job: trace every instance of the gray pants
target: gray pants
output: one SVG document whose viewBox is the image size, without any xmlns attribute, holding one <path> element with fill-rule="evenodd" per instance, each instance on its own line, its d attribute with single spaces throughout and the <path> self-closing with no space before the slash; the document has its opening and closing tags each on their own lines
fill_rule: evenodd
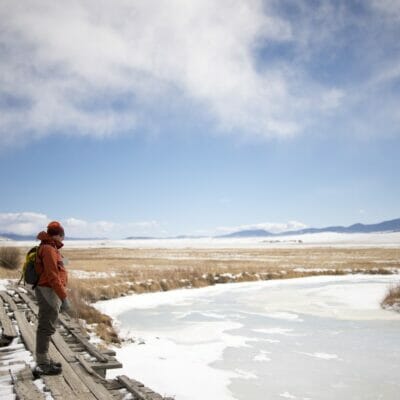
<svg viewBox="0 0 400 400">
<path fill-rule="evenodd" d="M 56 322 L 58 318 L 59 310 L 61 302 L 56 294 L 51 288 L 43 287 L 36 287 L 35 292 L 38 303 L 39 310 L 38 317 L 38 322 L 36 338 L 36 358 L 37 364 L 45 364 L 50 362 L 50 358 L 48 353 L 51 336 L 56 332 Z"/>
</svg>

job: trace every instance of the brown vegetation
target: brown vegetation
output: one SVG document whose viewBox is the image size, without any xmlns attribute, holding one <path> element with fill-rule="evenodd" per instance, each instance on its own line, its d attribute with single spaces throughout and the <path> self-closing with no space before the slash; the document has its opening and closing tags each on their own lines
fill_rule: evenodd
<svg viewBox="0 0 400 400">
<path fill-rule="evenodd" d="M 389 288 L 388 292 L 381 304 L 383 308 L 390 308 L 395 309 L 395 310 L 400 312 L 400 283 L 399 285 Z"/>
<path fill-rule="evenodd" d="M 176 281 L 183 279 L 201 278 L 205 274 L 218 274 L 229 273 L 236 275 L 245 272 L 251 273 L 288 271 L 299 268 L 306 269 L 329 269 L 343 271 L 347 273 L 357 269 L 364 269 L 369 271 L 396 268 L 400 268 L 400 249 L 390 248 L 294 248 L 236 249 L 135 249 L 113 248 L 87 249 L 64 249 L 64 254 L 69 260 L 68 269 L 83 271 L 88 274 L 96 272 L 98 277 L 101 272 L 121 280 L 125 276 L 134 281 L 143 282 L 151 279 L 157 281 L 164 279 Z"/>
<path fill-rule="evenodd" d="M 197 288 L 221 283 L 303 277 L 314 275 L 339 275 L 354 273 L 388 274 L 398 272 L 400 265 L 400 248 L 299 248 L 234 249 L 195 249 L 191 248 L 177 249 L 140 249 L 108 248 L 84 249 L 63 249 L 64 256 L 70 260 L 67 267 L 70 272 L 70 295 L 78 317 L 86 320 L 88 324 L 97 324 L 96 331 L 98 335 L 107 341 L 118 342 L 118 337 L 112 327 L 111 319 L 93 308 L 89 303 L 135 293 L 165 291 L 181 288 Z"/>
<path fill-rule="evenodd" d="M 21 253 L 18 247 L 0 247 L 0 267 L 10 270 L 16 270 L 20 268 L 21 266 Z"/>
<path fill-rule="evenodd" d="M 68 312 L 71 316 L 80 320 L 83 320 L 90 325 L 94 324 L 94 328 L 97 335 L 107 343 L 120 343 L 118 336 L 112 325 L 112 319 L 108 316 L 102 313 L 88 303 L 81 294 L 79 290 L 79 285 L 77 285 L 77 281 L 72 281 L 70 285 L 69 298 L 72 304 L 72 309 Z"/>
<path fill-rule="evenodd" d="M 342 275 L 348 273 L 360 273 L 389 274 L 397 271 L 400 266 L 400 251 L 396 249 L 372 248 L 362 249 L 324 248 L 272 249 L 120 249 L 106 248 L 102 249 L 68 249 L 63 252 L 69 260 L 69 270 L 77 277 L 71 280 L 70 286 L 86 304 L 135 293 L 166 291 L 174 289 L 202 287 L 221 283 L 303 277 L 314 275 Z M 100 315 L 91 317 L 88 321 L 102 320 Z M 100 326 L 109 330 L 111 326 L 106 323 Z M 77 279 L 81 274 L 90 279 Z M 86 318 L 86 314 L 82 313 L 82 317 Z"/>
</svg>

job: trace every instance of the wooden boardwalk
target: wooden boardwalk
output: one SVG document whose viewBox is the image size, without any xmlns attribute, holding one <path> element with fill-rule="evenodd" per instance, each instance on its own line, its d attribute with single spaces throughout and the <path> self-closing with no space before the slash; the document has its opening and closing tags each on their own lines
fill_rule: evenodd
<svg viewBox="0 0 400 400">
<path fill-rule="evenodd" d="M 65 314 L 60 314 L 60 323 L 50 345 L 49 353 L 52 359 L 62 364 L 63 370 L 62 375 L 42 377 L 45 386 L 44 391 L 51 394 L 54 399 L 111 400 L 174 400 L 169 397 L 164 397 L 139 382 L 124 375 L 118 376 L 114 379 L 106 379 L 106 370 L 114 368 L 121 368 L 122 364 L 115 358 L 115 352 L 108 350 L 101 351 L 95 347 L 81 331 L 79 325 Z M 46 398 L 44 393 L 34 384 L 31 368 L 27 364 L 15 374 L 7 370 L 2 363 L 2 355 L 6 353 L 8 358 L 12 357 L 13 351 L 21 351 L 22 345 L 12 346 L 9 345 L 19 339 L 34 358 L 35 340 L 38 309 L 33 292 L 14 286 L 7 291 L 0 291 L 0 324 L 2 328 L 2 335 L 0 339 L 0 370 L 3 375 L 5 370 L 9 373 L 16 399 L 26 399 L 33 400 Z"/>
</svg>

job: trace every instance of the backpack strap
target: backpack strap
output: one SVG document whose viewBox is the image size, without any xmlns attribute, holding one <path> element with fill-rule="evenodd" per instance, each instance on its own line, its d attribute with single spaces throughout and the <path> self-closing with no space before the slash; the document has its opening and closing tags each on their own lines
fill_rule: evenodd
<svg viewBox="0 0 400 400">
<path fill-rule="evenodd" d="M 17 286 L 21 284 L 22 280 L 24 280 L 24 286 L 25 284 L 24 275 L 24 271 L 22 270 L 20 279 L 19 280 L 17 284 Z"/>
<path fill-rule="evenodd" d="M 39 259 L 40 262 L 41 257 L 39 253 L 41 248 L 41 245 L 43 244 L 39 244 L 39 245 L 36 252 L 35 263 L 35 265 L 36 267 L 37 259 Z M 37 286 L 40 280 L 41 273 L 37 273 L 38 277 L 36 281 L 32 286 L 33 291 Z M 44 264 L 43 267 L 44 269 Z"/>
</svg>

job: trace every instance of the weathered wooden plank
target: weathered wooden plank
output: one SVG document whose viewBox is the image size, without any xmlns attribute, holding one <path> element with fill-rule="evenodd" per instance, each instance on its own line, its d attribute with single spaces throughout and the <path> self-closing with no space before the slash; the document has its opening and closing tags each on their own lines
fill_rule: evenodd
<svg viewBox="0 0 400 400">
<path fill-rule="evenodd" d="M 16 320 L 23 340 L 27 348 L 33 353 L 35 352 L 35 338 L 33 330 L 31 326 L 26 319 L 23 311 L 16 310 L 15 312 L 14 310 L 14 315 Z"/>
<path fill-rule="evenodd" d="M 112 390 L 114 389 L 110 390 L 111 395 L 112 395 L 114 400 L 124 400 L 122 399 L 126 398 L 126 389 L 123 389 L 125 390 L 121 392 L 121 390 Z"/>
<path fill-rule="evenodd" d="M 8 316 L 5 310 L 5 307 L 2 299 L 0 297 L 0 322 L 3 331 L 2 334 L 8 338 L 12 338 L 17 337 L 17 333 L 15 328 L 11 320 Z"/>
<path fill-rule="evenodd" d="M 93 378 L 94 376 L 98 381 L 104 382 L 105 380 L 94 371 L 90 367 L 85 360 L 81 356 L 77 356 L 78 361 L 81 363 L 77 365 L 77 369 L 81 371 L 80 376 L 88 387 L 89 389 L 96 398 L 100 400 L 112 400 L 113 398 L 106 388 L 101 384 L 97 383 Z"/>
<path fill-rule="evenodd" d="M 104 382 L 106 382 L 106 380 L 101 376 L 93 369 L 88 361 L 81 355 L 77 354 L 76 357 L 76 358 L 82 366 L 85 369 L 87 373 L 99 379 Z"/>
<path fill-rule="evenodd" d="M 139 381 L 135 380 L 136 379 L 129 378 L 130 382 L 134 384 L 136 386 L 140 387 L 144 387 L 145 385 Z"/>
<path fill-rule="evenodd" d="M 68 345 L 70 348 L 76 352 L 80 352 L 85 350 L 85 348 L 82 344 L 74 342 L 73 343 L 69 342 Z"/>
<path fill-rule="evenodd" d="M 55 346 L 65 359 L 65 360 L 69 362 L 73 362 L 77 359 L 75 359 L 75 355 L 74 353 L 64 340 L 58 331 L 56 331 L 52 337 L 52 341 Z"/>
<path fill-rule="evenodd" d="M 80 331 L 80 326 L 76 322 L 72 322 L 70 318 L 60 314 L 59 316 L 59 320 L 62 324 L 64 326 L 68 329 L 69 333 L 73 336 L 76 341 L 82 345 L 87 352 L 98 360 L 102 363 L 109 363 L 110 359 L 107 355 L 100 351 L 91 343 L 88 340 Z M 110 368 L 115 368 L 114 366 Z"/>
<path fill-rule="evenodd" d="M 55 399 L 72 399 L 76 398 L 76 394 L 72 390 L 70 386 L 66 383 L 63 376 L 42 376 L 43 380 Z M 15 311 L 14 314 L 18 324 L 24 342 L 29 350 L 34 354 L 35 350 L 35 337 L 33 327 L 29 324 L 24 315 L 24 311 Z M 54 357 L 54 354 L 51 355 Z"/>
<path fill-rule="evenodd" d="M 58 400 L 58 399 L 62 400 L 66 399 L 67 400 L 73 400 L 77 398 L 76 394 L 72 391 L 71 387 L 67 383 L 63 375 L 49 376 L 43 375 L 42 378 L 46 386 L 50 391 L 53 398 Z"/>
<path fill-rule="evenodd" d="M 39 392 L 35 392 L 34 389 L 38 390 L 38 388 L 32 383 L 34 382 L 22 381 L 18 381 L 20 380 L 16 381 L 14 385 L 14 389 L 16 396 L 17 400 L 40 400 L 45 399 L 44 395 Z"/>
<path fill-rule="evenodd" d="M 39 310 L 38 305 L 32 300 L 30 296 L 20 290 L 16 289 L 16 290 L 18 294 L 37 316 Z"/>
<path fill-rule="evenodd" d="M 102 363 L 109 363 L 109 359 L 108 357 L 104 355 L 80 333 L 75 331 L 76 330 L 71 330 L 71 334 L 83 345 L 87 352 L 93 356 L 99 361 Z"/>
<path fill-rule="evenodd" d="M 159 394 L 155 392 L 151 389 L 145 386 L 144 385 L 143 390 L 142 388 L 143 392 L 147 394 L 151 400 L 163 400 L 163 397 Z"/>
<path fill-rule="evenodd" d="M 63 381 L 58 378 L 60 377 L 45 377 L 53 387 L 49 389 L 53 392 L 55 385 L 59 384 L 62 385 L 63 389 L 60 395 L 71 396 L 71 398 L 94 399 L 89 390 L 79 377 L 74 371 L 71 366 L 60 353 L 54 345 L 53 343 L 50 343 L 49 350 L 49 355 L 53 360 L 62 364 L 63 370 L 63 379 L 67 382 L 63 386 Z M 34 326 L 30 325 L 26 319 L 22 311 L 17 311 L 14 313 L 24 341 L 30 351 L 34 354 L 35 348 L 35 341 Z M 66 391 L 65 385 L 69 386 L 71 391 Z M 56 382 L 54 385 L 54 379 Z"/>
<path fill-rule="evenodd" d="M 104 351 L 100 351 L 91 343 L 79 332 L 76 331 L 76 328 L 80 326 L 75 323 L 71 323 L 71 318 L 67 317 L 60 314 L 59 317 L 60 322 L 67 328 L 72 336 L 85 348 L 87 352 L 93 356 L 98 360 L 103 363 L 109 363 L 109 358 Z M 19 290 L 18 291 L 19 295 L 37 315 L 38 312 L 38 307 L 28 295 Z M 121 368 L 118 366 L 112 366 L 109 368 Z M 111 355 L 115 355 L 114 351 L 110 350 Z M 30 293 L 34 293 L 32 290 Z"/>
<path fill-rule="evenodd" d="M 117 380 L 107 380 L 104 384 L 107 389 L 112 390 L 118 390 L 125 387 Z"/>
<path fill-rule="evenodd" d="M 52 343 L 50 343 L 49 350 L 49 354 L 52 360 L 62 363 L 62 373 L 66 381 L 76 395 L 78 397 L 85 393 L 89 393 L 89 390 L 74 370 L 77 364 L 69 363 L 67 362 L 58 351 Z M 95 398 L 92 395 L 91 398 Z"/>
<path fill-rule="evenodd" d="M 127 376 L 123 375 L 119 376 L 117 376 L 117 380 L 131 393 L 139 399 L 137 400 L 149 400 L 145 394 L 141 393 L 137 386 L 133 384 Z"/>
<path fill-rule="evenodd" d="M 102 354 L 110 356 L 116 356 L 116 352 L 114 350 L 110 349 L 102 349 L 101 352 Z"/>
<path fill-rule="evenodd" d="M 59 316 L 59 320 L 64 327 L 66 328 L 71 332 L 75 330 L 80 331 L 81 327 L 77 322 L 78 321 L 71 319 L 69 316 L 61 314 Z"/>
<path fill-rule="evenodd" d="M 62 337 L 57 330 L 52 337 L 52 341 L 57 348 L 63 356 L 68 362 L 75 362 L 75 356 Z M 27 294 L 17 289 L 18 294 L 25 302 L 33 312 L 37 315 L 39 308 Z"/>
<path fill-rule="evenodd" d="M 102 362 L 106 362 L 108 366 L 108 358 L 104 356 L 90 343 L 80 334 L 71 330 L 71 333 L 73 336 L 79 343 L 76 350 L 84 349 L 94 356 Z M 57 332 L 52 336 L 52 341 L 57 348 L 63 356 L 68 362 L 72 362 L 76 361 L 75 354 L 69 347 L 73 347 L 67 345 L 59 332 Z M 38 312 L 38 308 L 29 297 L 28 295 L 20 291 L 17 292 L 20 296 L 37 315 Z M 122 366 L 119 362 L 115 367 L 115 363 L 111 363 L 110 368 L 119 368 Z"/>
<path fill-rule="evenodd" d="M 118 381 L 122 383 L 126 389 L 140 400 L 163 400 L 163 397 L 157 393 L 156 393 L 150 389 L 142 385 L 142 386 L 137 385 L 137 382 L 131 379 L 124 375 L 120 375 L 122 376 L 117 376 Z"/>
<path fill-rule="evenodd" d="M 45 399 L 45 395 L 38 388 L 33 382 L 33 378 L 31 370 L 29 366 L 26 366 L 25 368 L 17 373 L 16 378 L 12 377 L 14 388 L 15 393 L 18 400 L 41 400 Z"/>
<path fill-rule="evenodd" d="M 4 301 L 8 303 L 11 310 L 14 311 L 18 310 L 18 308 L 16 304 L 10 295 L 5 291 L 0 291 L 0 295 L 3 299 Z"/>
<path fill-rule="evenodd" d="M 122 368 L 123 365 L 119 361 L 115 359 L 111 359 L 106 363 L 98 363 L 94 362 L 93 364 L 91 361 L 90 365 L 94 370 L 109 369 L 115 369 Z"/>
</svg>

